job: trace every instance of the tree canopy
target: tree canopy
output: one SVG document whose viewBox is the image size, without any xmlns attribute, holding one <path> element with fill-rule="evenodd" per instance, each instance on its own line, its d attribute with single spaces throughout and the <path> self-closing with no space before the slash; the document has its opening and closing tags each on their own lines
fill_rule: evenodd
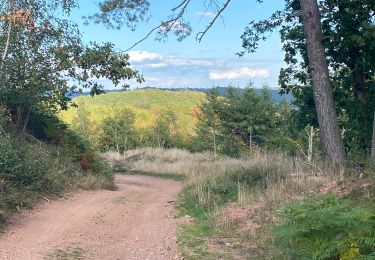
<svg viewBox="0 0 375 260">
<path fill-rule="evenodd" d="M 82 40 L 78 26 L 69 19 L 69 12 L 78 5 L 74 0 L 53 1 L 38 0 L 30 1 L 10 1 L 4 1 L 0 8 L 0 49 L 2 56 L 0 74 L 0 85 L 1 103 L 10 109 L 13 119 L 18 126 L 25 128 L 33 111 L 47 111 L 51 112 L 66 109 L 72 93 L 78 92 L 85 88 L 90 90 L 93 95 L 103 92 L 103 86 L 95 79 L 104 78 L 111 80 L 115 86 L 121 85 L 127 88 L 126 81 L 132 78 L 142 83 L 143 79 L 139 72 L 130 68 L 129 56 L 117 51 L 112 43 L 99 44 L 95 43 L 85 44 Z"/>
<path fill-rule="evenodd" d="M 295 104 L 298 109 L 297 115 L 301 130 L 307 125 L 318 126 L 318 116 L 324 108 L 332 114 L 331 122 L 320 122 L 323 137 L 330 124 L 334 124 L 338 120 L 347 151 L 359 151 L 368 153 L 370 149 L 373 122 L 374 92 L 374 36 L 374 2 L 370 0 L 353 1 L 349 0 L 338 0 L 318 1 L 319 32 L 314 32 L 321 34 L 321 38 L 315 39 L 317 43 L 324 46 L 324 56 L 320 62 L 322 67 L 328 66 L 329 79 L 325 85 L 325 96 L 329 92 L 333 92 L 333 98 L 327 98 L 332 105 L 325 103 L 317 109 L 321 100 L 316 98 L 324 93 L 316 93 L 317 87 L 313 92 L 314 79 L 311 75 L 311 66 L 306 46 L 306 33 L 303 29 L 304 21 L 300 0 L 285 0 L 285 8 L 274 13 L 267 19 L 259 21 L 249 19 L 249 24 L 241 35 L 243 51 L 238 52 L 240 56 L 256 51 L 261 41 L 266 40 L 271 32 L 278 31 L 282 40 L 286 66 L 280 70 L 279 83 L 282 89 L 281 93 L 292 92 L 295 97 Z M 103 0 L 100 5 L 100 12 L 92 16 L 96 22 L 100 22 L 112 28 L 119 28 L 125 25 L 135 29 L 137 22 L 147 20 L 150 10 L 151 1 L 111 0 Z M 191 34 L 191 25 L 185 18 L 186 9 L 191 4 L 190 0 L 177 1 L 176 5 L 164 21 L 152 28 L 142 41 L 155 32 L 157 40 L 170 34 L 176 34 L 179 40 Z M 202 1 L 202 5 L 215 14 L 211 21 L 196 36 L 199 41 L 223 13 L 232 0 L 228 0 L 219 3 L 215 1 Z M 341 142 L 337 131 L 335 129 L 336 143 Z M 333 144 L 326 143 L 327 150 Z M 320 117 L 324 121 L 324 115 Z"/>
</svg>

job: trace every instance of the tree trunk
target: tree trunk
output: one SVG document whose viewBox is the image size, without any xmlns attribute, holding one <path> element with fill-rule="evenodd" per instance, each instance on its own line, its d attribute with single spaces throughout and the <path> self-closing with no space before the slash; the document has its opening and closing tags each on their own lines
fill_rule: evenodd
<svg viewBox="0 0 375 260">
<path fill-rule="evenodd" d="M 216 140 L 216 129 L 213 129 L 213 146 L 214 158 L 218 157 L 217 156 Z"/>
<path fill-rule="evenodd" d="M 375 111 L 374 114 L 373 129 L 372 142 L 371 155 L 374 159 L 375 157 Z"/>
<path fill-rule="evenodd" d="M 159 148 L 162 148 L 161 143 L 161 139 L 159 130 L 157 130 L 157 140 Z"/>
<path fill-rule="evenodd" d="M 364 72 L 362 68 L 361 69 L 357 63 L 354 70 L 354 71 L 355 89 L 356 94 L 358 101 L 362 104 L 366 103 L 365 94 L 364 95 L 365 85 L 365 79 Z"/>
<path fill-rule="evenodd" d="M 249 149 L 251 152 L 252 148 L 252 127 L 249 127 L 248 131 L 249 133 Z"/>
<path fill-rule="evenodd" d="M 10 44 L 10 40 L 12 29 L 12 21 L 10 20 L 8 20 L 8 21 L 7 40 L 6 41 L 2 57 L 1 69 L 0 67 L 1 71 L 2 70 L 8 55 L 8 49 Z M 15 1 L 11 1 L 9 6 L 8 13 L 12 13 L 14 8 Z"/>
<path fill-rule="evenodd" d="M 314 98 L 321 135 L 321 140 L 327 160 L 332 163 L 334 167 L 339 167 L 343 166 L 345 159 L 345 152 L 343 142 L 338 124 L 333 98 L 333 93 L 329 78 L 329 74 L 325 51 L 322 41 L 323 38 L 321 26 L 318 5 L 316 0 L 300 0 L 302 13 L 303 27 L 306 41 L 306 45 L 309 63 L 309 70 L 311 78 Z"/>
<path fill-rule="evenodd" d="M 23 123 L 23 126 L 22 131 L 25 132 L 26 132 L 29 119 L 30 119 L 31 112 L 29 111 L 28 111 Z"/>
<path fill-rule="evenodd" d="M 314 128 L 312 125 L 309 129 L 306 129 L 308 140 L 308 150 L 307 159 L 309 163 L 311 163 L 313 155 L 313 145 L 314 137 L 315 133 Z"/>
</svg>

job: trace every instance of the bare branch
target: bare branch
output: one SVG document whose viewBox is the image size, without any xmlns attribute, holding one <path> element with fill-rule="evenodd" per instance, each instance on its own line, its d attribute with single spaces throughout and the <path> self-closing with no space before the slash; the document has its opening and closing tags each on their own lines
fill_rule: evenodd
<svg viewBox="0 0 375 260">
<path fill-rule="evenodd" d="M 129 51 L 144 41 L 148 38 L 156 31 L 161 28 L 165 26 L 165 24 L 167 24 L 172 22 L 175 20 L 170 20 L 166 22 L 163 22 L 159 25 L 158 26 L 153 28 L 147 35 L 132 45 L 132 46 L 125 50 L 125 52 L 128 52 Z"/>
<path fill-rule="evenodd" d="M 170 31 L 179 19 L 183 17 L 183 16 L 186 11 L 187 6 L 188 6 L 191 1 L 192 0 L 185 0 L 175 8 L 171 10 L 175 11 L 177 8 L 181 8 L 181 9 L 177 16 L 169 20 L 171 21 L 164 23 L 163 22 L 159 28 L 164 26 L 162 25 L 167 25 L 167 33 L 170 32 Z"/>
<path fill-rule="evenodd" d="M 232 0 L 227 0 L 223 5 L 218 11 L 214 18 L 212 20 L 206 27 L 204 31 L 200 32 L 196 35 L 196 41 L 197 39 L 200 43 L 201 42 L 203 38 L 208 31 L 215 23 L 218 18 L 222 16 L 221 15 L 228 6 L 229 4 Z"/>
<path fill-rule="evenodd" d="M 177 6 L 172 9 L 173 12 L 180 11 L 175 15 L 173 15 L 167 22 L 162 22 L 157 26 L 152 29 L 141 39 L 135 43 L 130 47 L 126 51 L 126 52 L 132 49 L 147 39 L 155 32 L 162 29 L 165 31 L 162 35 L 167 34 L 173 30 L 178 21 L 183 18 L 187 8 L 191 2 L 191 0 L 182 0 Z M 202 32 L 199 32 L 196 36 L 196 40 L 201 41 L 205 35 L 215 23 L 222 14 L 232 0 L 228 0 L 220 7 L 218 3 L 214 0 L 210 0 L 209 7 L 208 5 L 207 10 L 210 6 L 214 6 L 217 8 L 217 12 L 215 16 Z"/>
<path fill-rule="evenodd" d="M 190 2 L 190 0 L 184 0 L 178 4 L 178 5 L 171 10 L 174 12 L 180 8 L 184 5 L 187 6 L 185 4 L 188 2 Z"/>
<path fill-rule="evenodd" d="M 177 15 L 172 17 L 172 18 L 165 22 L 162 22 L 147 33 L 147 35 L 127 49 L 127 50 L 124 51 L 127 52 L 135 47 L 144 41 L 148 38 L 156 31 L 162 28 L 166 29 L 166 33 L 169 33 L 173 28 L 176 24 L 178 20 L 182 18 L 185 13 L 187 8 L 191 1 L 192 0 L 183 0 L 179 5 L 172 9 L 172 11 L 177 11 L 175 10 L 181 9 Z"/>
</svg>

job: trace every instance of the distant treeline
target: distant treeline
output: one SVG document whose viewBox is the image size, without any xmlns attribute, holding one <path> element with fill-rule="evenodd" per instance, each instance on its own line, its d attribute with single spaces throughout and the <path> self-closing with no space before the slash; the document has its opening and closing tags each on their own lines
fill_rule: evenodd
<svg viewBox="0 0 375 260">
<path fill-rule="evenodd" d="M 283 151 L 292 154 L 298 154 L 312 158 L 311 149 L 305 129 L 306 126 L 298 125 L 294 115 L 295 111 L 290 103 L 284 99 L 276 103 L 273 97 L 276 92 L 270 89 L 255 89 L 250 86 L 244 89 L 232 88 L 215 88 L 208 90 L 207 94 L 199 94 L 193 91 L 164 91 L 152 89 L 133 91 L 128 91 L 124 93 L 111 93 L 93 98 L 83 97 L 73 100 L 78 103 L 78 108 L 71 108 L 68 112 L 64 112 L 62 116 L 76 132 L 90 140 L 101 152 L 110 150 L 121 152 L 130 149 L 144 147 L 151 147 L 170 148 L 174 147 L 197 151 L 211 150 L 216 154 L 224 154 L 232 156 L 238 156 L 255 148 L 264 148 Z M 313 137 L 313 143 L 317 142 L 318 134 Z M 317 132 L 314 128 L 309 127 L 309 131 Z"/>
<path fill-rule="evenodd" d="M 178 88 L 180 87 L 172 88 L 161 88 L 149 87 L 145 87 L 143 88 L 138 88 L 134 90 L 126 90 L 120 89 L 108 90 L 104 91 L 107 93 L 118 92 L 125 92 L 143 90 L 151 90 L 172 91 L 186 91 L 201 92 L 206 94 L 210 92 L 212 88 Z M 290 104 L 293 100 L 293 95 L 289 93 L 286 93 L 281 95 L 279 89 L 269 88 L 271 98 L 273 102 L 279 103 L 282 101 L 286 101 Z M 227 87 L 215 87 L 216 90 L 220 96 L 226 96 L 226 91 Z M 85 96 L 89 96 L 91 92 L 84 92 L 82 93 L 77 93 L 71 94 L 71 97 Z M 260 94 L 262 91 L 262 89 L 254 89 L 257 94 Z M 245 91 L 245 88 L 238 88 L 238 91 L 243 92 Z"/>
</svg>

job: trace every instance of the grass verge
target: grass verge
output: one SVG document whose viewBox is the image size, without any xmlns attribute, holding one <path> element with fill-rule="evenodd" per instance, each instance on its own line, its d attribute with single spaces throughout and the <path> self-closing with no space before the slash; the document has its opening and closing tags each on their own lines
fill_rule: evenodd
<svg viewBox="0 0 375 260">
<path fill-rule="evenodd" d="M 57 249 L 52 253 L 45 257 L 45 260 L 76 260 L 83 259 L 84 255 L 84 250 L 79 247 L 69 247 L 65 249 Z"/>
<path fill-rule="evenodd" d="M 125 175 L 137 175 L 150 177 L 164 179 L 178 181 L 183 181 L 185 178 L 185 176 L 178 174 L 174 174 L 170 173 L 166 174 L 150 173 L 138 171 L 134 171 L 130 172 L 124 172 Z M 119 172 L 121 172 L 120 170 Z"/>
<path fill-rule="evenodd" d="M 306 164 L 301 160 L 270 152 L 254 151 L 250 157 L 237 159 L 226 157 L 214 158 L 209 153 L 193 154 L 181 150 L 140 149 L 127 152 L 123 155 L 108 153 L 104 155 L 112 165 L 133 172 L 141 173 L 149 176 L 154 174 L 168 178 L 169 174 L 184 176 L 183 189 L 179 196 L 177 206 L 178 216 L 187 221 L 179 226 L 178 241 L 182 254 L 185 259 L 312 259 L 360 259 L 364 257 L 372 257 L 371 250 L 375 251 L 375 230 L 363 230 L 364 221 L 368 227 L 372 227 L 372 216 L 374 209 L 375 186 L 370 177 L 374 171 L 366 168 L 366 177 L 361 179 L 352 171 L 343 176 L 330 170 L 329 166 L 321 164 L 311 165 Z M 326 258 L 307 246 L 313 244 L 326 245 L 333 250 L 325 252 L 332 258 Z M 277 243 L 278 237 L 284 237 L 292 243 Z M 303 241 L 305 246 L 298 248 L 298 241 Z M 337 199 L 326 200 L 324 196 L 333 196 Z M 305 199 L 315 194 L 311 202 Z M 336 241 L 333 245 L 323 241 Z M 305 256 L 300 252 L 311 252 Z M 344 200 L 350 197 L 350 203 Z M 355 217 L 363 214 L 361 219 Z M 316 235 L 314 230 L 320 230 Z M 310 223 L 307 227 L 302 224 Z M 317 218 L 319 222 L 312 222 Z"/>
</svg>

